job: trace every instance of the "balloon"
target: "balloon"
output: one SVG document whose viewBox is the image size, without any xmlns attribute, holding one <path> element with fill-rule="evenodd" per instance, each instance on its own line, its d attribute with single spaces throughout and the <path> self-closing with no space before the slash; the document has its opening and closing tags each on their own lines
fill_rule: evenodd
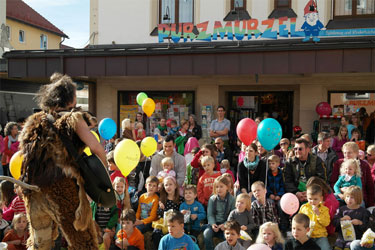
<svg viewBox="0 0 375 250">
<path fill-rule="evenodd" d="M 248 118 L 243 118 L 238 124 L 236 130 L 238 138 L 247 146 L 251 144 L 256 137 L 257 133 L 257 125 L 252 119 Z"/>
<path fill-rule="evenodd" d="M 155 103 L 153 99 L 149 98 L 148 98 L 144 100 L 142 105 L 142 109 L 146 114 L 149 118 L 151 116 L 155 109 Z"/>
<path fill-rule="evenodd" d="M 238 107 L 242 107 L 244 104 L 244 99 L 241 95 L 240 97 L 238 97 L 237 101 L 237 105 Z"/>
<path fill-rule="evenodd" d="M 267 118 L 260 123 L 257 130 L 258 139 L 262 146 L 267 150 L 272 150 L 279 142 L 282 137 L 282 129 L 278 121 L 272 118 Z"/>
<path fill-rule="evenodd" d="M 21 153 L 21 151 L 18 151 L 11 157 L 9 165 L 10 171 L 13 177 L 18 180 L 20 178 L 21 174 L 21 168 L 24 157 Z"/>
<path fill-rule="evenodd" d="M 99 131 L 99 133 L 104 139 L 108 140 L 112 138 L 116 133 L 116 131 L 117 127 L 115 122 L 110 118 L 105 118 L 100 122 L 98 127 Z"/>
<path fill-rule="evenodd" d="M 144 100 L 148 98 L 147 94 L 143 92 L 140 92 L 137 96 L 136 98 L 137 102 L 141 107 L 142 105 Z"/>
<path fill-rule="evenodd" d="M 141 145 L 141 150 L 143 154 L 147 157 L 148 157 L 154 154 L 157 148 L 157 143 L 155 139 L 156 138 L 150 137 L 146 137 L 142 140 Z"/>
<path fill-rule="evenodd" d="M 317 104 L 316 108 L 316 112 L 320 115 L 325 115 L 327 116 L 331 114 L 332 110 L 330 104 L 326 102 L 319 102 L 321 103 Z"/>
<path fill-rule="evenodd" d="M 129 139 L 125 139 L 120 142 L 116 147 L 114 153 L 114 159 L 117 166 L 120 170 L 124 177 L 127 177 L 132 170 L 136 167 L 139 161 L 140 157 L 140 151 L 138 146 L 134 141 Z"/>
<path fill-rule="evenodd" d="M 287 214 L 292 215 L 296 213 L 298 211 L 299 207 L 299 201 L 296 195 L 295 195 L 291 193 L 287 193 L 283 195 L 280 200 L 280 206 L 283 211 Z"/>
<path fill-rule="evenodd" d="M 348 131 L 348 136 L 350 140 L 352 136 L 352 134 L 351 133 L 354 128 L 356 128 L 354 125 L 350 124 L 349 124 L 346 126 Z"/>
<path fill-rule="evenodd" d="M 268 245 L 262 244 L 261 244 L 257 243 L 259 244 L 254 244 L 250 246 L 247 250 L 270 250 L 272 249 L 267 246 Z"/>
<path fill-rule="evenodd" d="M 92 154 L 90 148 L 86 146 L 84 150 L 84 152 L 85 152 L 87 156 L 91 156 Z M 98 142 L 100 142 L 100 140 L 99 136 L 96 132 L 91 130 L 90 132 L 94 135 Z"/>
</svg>

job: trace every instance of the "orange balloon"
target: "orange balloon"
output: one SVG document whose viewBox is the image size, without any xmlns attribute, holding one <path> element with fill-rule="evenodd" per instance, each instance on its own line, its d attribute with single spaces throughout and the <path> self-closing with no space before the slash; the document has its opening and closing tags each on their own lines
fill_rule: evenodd
<svg viewBox="0 0 375 250">
<path fill-rule="evenodd" d="M 153 99 L 149 98 L 148 98 L 144 100 L 142 105 L 142 109 L 146 114 L 149 118 L 151 116 L 155 109 L 155 103 Z"/>
</svg>

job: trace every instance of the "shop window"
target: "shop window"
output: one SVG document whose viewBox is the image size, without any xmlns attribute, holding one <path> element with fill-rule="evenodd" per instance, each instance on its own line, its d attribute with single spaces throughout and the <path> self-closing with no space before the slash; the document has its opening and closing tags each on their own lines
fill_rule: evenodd
<svg viewBox="0 0 375 250">
<path fill-rule="evenodd" d="M 268 17 L 269 18 L 273 18 L 277 19 L 281 17 L 286 17 L 290 18 L 297 17 L 297 15 L 291 7 L 291 4 L 292 0 L 274 0 L 274 9 Z"/>
<path fill-rule="evenodd" d="M 81 107 L 83 109 L 81 110 L 88 111 L 89 109 L 89 87 L 88 83 L 85 83 L 80 81 L 76 81 L 77 87 L 77 93 L 76 91 L 77 99 L 77 107 Z"/>
<path fill-rule="evenodd" d="M 46 35 L 42 34 L 40 37 L 40 48 L 43 49 L 48 49 L 48 39 Z"/>
<path fill-rule="evenodd" d="M 225 16 L 223 20 L 226 21 L 247 20 L 252 19 L 247 11 L 246 0 L 231 0 L 231 9 L 227 15 Z"/>
<path fill-rule="evenodd" d="M 19 30 L 19 42 L 24 43 L 25 41 L 25 32 L 23 30 Z"/>
<path fill-rule="evenodd" d="M 6 26 L 6 32 L 8 41 L 9 40 L 11 39 L 11 30 L 10 26 Z"/>
<path fill-rule="evenodd" d="M 370 16 L 375 14 L 375 0 L 335 0 L 334 3 L 334 17 L 346 17 L 350 18 L 357 17 L 361 17 Z"/>
<path fill-rule="evenodd" d="M 362 107 L 366 108 L 368 114 L 375 112 L 375 91 L 365 91 L 361 92 L 355 91 L 351 91 L 347 92 L 329 92 L 329 101 L 332 108 L 332 115 L 340 116 L 345 115 L 351 115 L 357 112 Z"/>
</svg>

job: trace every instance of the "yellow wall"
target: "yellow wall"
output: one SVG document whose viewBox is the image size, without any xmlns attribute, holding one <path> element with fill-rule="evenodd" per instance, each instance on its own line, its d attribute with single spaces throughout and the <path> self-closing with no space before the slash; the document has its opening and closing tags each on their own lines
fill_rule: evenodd
<svg viewBox="0 0 375 250">
<path fill-rule="evenodd" d="M 57 35 L 44 30 L 39 29 L 7 18 L 6 21 L 6 25 L 10 27 L 10 31 L 11 35 L 10 38 L 10 42 L 14 49 L 19 50 L 35 50 L 40 49 L 40 38 L 41 34 L 47 35 L 47 49 L 59 49 L 59 44 L 61 40 L 61 37 Z M 24 43 L 19 42 L 19 30 L 23 30 L 25 32 L 25 36 Z"/>
</svg>

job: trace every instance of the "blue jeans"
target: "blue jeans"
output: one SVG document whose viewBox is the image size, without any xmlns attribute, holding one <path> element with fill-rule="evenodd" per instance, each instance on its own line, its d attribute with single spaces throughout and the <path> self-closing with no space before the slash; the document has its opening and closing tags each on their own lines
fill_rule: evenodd
<svg viewBox="0 0 375 250">
<path fill-rule="evenodd" d="M 373 245 L 372 247 L 368 248 L 362 247 L 360 244 L 360 240 L 354 240 L 350 245 L 350 249 L 353 250 L 375 250 L 375 246 Z"/>
<path fill-rule="evenodd" d="M 151 223 L 147 223 L 149 224 L 141 224 L 136 226 L 141 232 L 143 234 L 149 231 L 153 231 L 153 229 L 151 225 L 153 224 Z"/>
<path fill-rule="evenodd" d="M 211 225 L 207 224 L 209 225 L 206 225 L 206 228 L 203 233 L 204 238 L 205 248 L 207 250 L 214 250 L 213 236 L 214 237 L 216 237 L 224 239 L 224 235 L 222 230 L 220 230 L 220 228 L 218 232 L 214 232 Z"/>
<path fill-rule="evenodd" d="M 327 237 L 321 237 L 319 238 L 312 238 L 318 246 L 322 249 L 326 249 L 328 250 L 333 248 L 330 245 Z"/>
</svg>

